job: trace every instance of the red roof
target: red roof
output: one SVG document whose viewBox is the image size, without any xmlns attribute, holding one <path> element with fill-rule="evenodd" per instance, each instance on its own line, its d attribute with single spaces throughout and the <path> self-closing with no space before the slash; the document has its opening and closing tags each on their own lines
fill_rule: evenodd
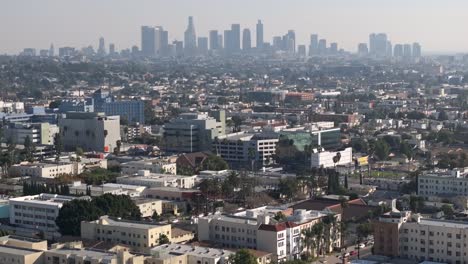
<svg viewBox="0 0 468 264">
<path fill-rule="evenodd" d="M 262 224 L 259 226 L 259 230 L 270 231 L 274 232 L 278 232 L 286 230 L 287 228 L 291 228 L 296 226 L 297 225 L 292 222 L 291 222 L 287 221 L 289 222 L 284 222 L 273 225 L 269 224 Z"/>
</svg>

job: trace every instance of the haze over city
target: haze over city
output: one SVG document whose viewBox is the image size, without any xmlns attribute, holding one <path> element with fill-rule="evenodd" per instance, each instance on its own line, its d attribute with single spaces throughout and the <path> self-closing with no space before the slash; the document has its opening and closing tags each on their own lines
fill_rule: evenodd
<svg viewBox="0 0 468 264">
<path fill-rule="evenodd" d="M 90 45 L 98 46 L 98 37 L 102 36 L 109 42 L 115 43 L 117 49 L 129 48 L 134 45 L 140 46 L 140 26 L 145 25 L 163 26 L 169 33 L 169 41 L 182 40 L 188 16 L 193 16 L 198 36 L 207 36 L 210 29 L 224 30 L 229 28 L 232 23 L 239 23 L 242 29 L 248 27 L 255 33 L 255 23 L 261 18 L 265 26 L 265 41 L 271 41 L 272 37 L 292 29 L 296 31 L 296 43 L 308 45 L 310 34 L 316 33 L 330 41 L 338 42 L 345 50 L 355 52 L 359 42 L 367 42 L 369 34 L 373 32 L 386 32 L 393 42 L 404 43 L 421 42 L 424 46 L 424 52 L 446 53 L 451 52 L 462 52 L 468 50 L 468 36 L 460 30 L 460 25 L 468 24 L 466 13 L 468 2 L 461 0 L 415 0 L 411 1 L 399 0 L 390 1 L 360 0 L 347 1 L 337 0 L 318 1 L 314 0 L 254 0 L 225 1 L 207 0 L 188 1 L 184 0 L 163 1 L 140 0 L 134 1 L 114 0 L 94 1 L 90 0 L 72 1 L 50 0 L 35 1 L 27 0 L 8 0 L 2 2 L 0 13 L 0 33 L 2 37 L 1 53 L 19 53 L 24 47 L 47 48 L 53 42 L 55 46 L 67 46 L 82 47 Z"/>
</svg>

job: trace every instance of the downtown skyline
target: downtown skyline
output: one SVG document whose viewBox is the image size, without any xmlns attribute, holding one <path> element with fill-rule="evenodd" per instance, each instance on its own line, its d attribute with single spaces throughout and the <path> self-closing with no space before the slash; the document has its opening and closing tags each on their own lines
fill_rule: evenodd
<svg viewBox="0 0 468 264">
<path fill-rule="evenodd" d="M 468 46 L 468 41 L 454 26 L 456 22 L 462 23 L 465 19 L 460 12 L 461 8 L 449 8 L 450 3 L 442 4 L 435 1 L 414 1 L 404 4 L 405 8 L 397 9 L 404 1 L 393 1 L 394 5 L 384 3 L 376 4 L 363 0 L 351 1 L 355 4 L 340 2 L 342 8 L 335 10 L 331 7 L 340 1 L 333 0 L 329 2 L 292 0 L 286 4 L 279 1 L 271 1 L 267 9 L 262 7 L 266 2 L 262 0 L 246 5 L 245 1 L 236 1 L 236 3 L 220 3 L 204 0 L 197 5 L 191 2 L 173 1 L 164 4 L 160 1 L 138 1 L 134 7 L 127 1 L 104 1 L 96 3 L 85 0 L 75 4 L 74 10 L 62 9 L 65 4 L 52 0 L 43 0 L 41 5 L 27 0 L 18 2 L 6 1 L 0 20 L 9 21 L 0 25 L 0 31 L 5 38 L 0 54 L 20 52 L 25 46 L 39 49 L 48 48 L 52 42 L 56 47 L 65 46 L 83 47 L 90 45 L 97 47 L 99 37 L 103 36 L 108 43 L 115 43 L 117 51 L 135 45 L 140 46 L 140 34 L 139 29 L 141 25 L 163 26 L 169 33 L 169 41 L 178 40 L 183 41 L 186 27 L 186 17 L 193 15 L 198 36 L 209 37 L 209 31 L 215 29 L 220 32 L 229 28 L 231 24 L 240 24 L 241 29 L 249 28 L 251 32 L 253 47 L 255 43 L 256 24 L 259 18 L 264 22 L 265 42 L 272 42 L 273 36 L 280 35 L 290 29 L 294 29 L 297 36 L 296 44 L 307 44 L 311 33 L 316 33 L 332 42 L 336 42 L 346 50 L 356 52 L 358 43 L 365 42 L 371 32 L 386 32 L 395 43 L 410 43 L 418 41 L 424 44 L 424 52 L 464 52 Z M 441 21 L 434 23 L 429 16 L 439 11 Z M 410 11 L 419 8 L 428 12 L 420 12 L 416 16 Z M 467 4 L 461 1 L 449 0 L 462 6 Z M 112 11 L 107 13 L 105 4 L 112 6 Z M 177 10 L 177 15 L 169 16 Z M 394 19 L 389 19 L 388 11 Z M 211 4 L 208 10 L 205 4 Z"/>
</svg>

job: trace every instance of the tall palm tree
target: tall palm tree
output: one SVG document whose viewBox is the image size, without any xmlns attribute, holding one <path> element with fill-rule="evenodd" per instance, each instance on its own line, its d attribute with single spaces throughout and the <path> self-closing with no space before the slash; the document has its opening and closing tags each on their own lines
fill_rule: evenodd
<svg viewBox="0 0 468 264">
<path fill-rule="evenodd" d="M 314 231 L 310 228 L 302 230 L 302 238 L 301 238 L 306 250 L 306 255 L 309 257 L 314 255 L 313 253 L 312 255 L 312 250 L 315 250 L 316 244 L 315 235 Z"/>
</svg>

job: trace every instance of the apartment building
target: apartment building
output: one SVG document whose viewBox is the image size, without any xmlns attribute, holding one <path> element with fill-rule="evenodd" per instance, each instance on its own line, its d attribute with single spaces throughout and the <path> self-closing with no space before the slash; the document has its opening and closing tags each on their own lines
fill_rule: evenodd
<svg viewBox="0 0 468 264">
<path fill-rule="evenodd" d="M 278 212 L 286 212 L 284 208 L 262 207 L 230 215 L 214 215 L 200 218 L 198 224 L 198 239 L 201 241 L 208 241 L 218 244 L 223 247 L 236 248 L 246 248 L 264 251 L 272 254 L 272 260 L 278 261 L 298 257 L 304 250 L 301 238 L 302 234 L 302 230 L 311 228 L 330 213 L 326 212 L 299 210 L 294 211 L 285 222 L 277 222 L 271 218 Z M 340 246 L 340 237 L 339 230 L 335 227 L 335 240 L 328 243 L 330 247 L 324 250 L 331 252 L 335 246 Z M 340 215 L 335 215 L 338 222 L 341 220 Z"/>
<path fill-rule="evenodd" d="M 122 176 L 117 178 L 117 184 L 123 184 L 134 185 L 145 186 L 149 188 L 156 187 L 170 187 L 187 188 L 185 189 L 193 188 L 195 185 L 196 176 L 189 176 L 175 175 L 155 173 L 151 173 L 147 170 L 140 170 L 137 175 L 133 176 Z"/>
<path fill-rule="evenodd" d="M 46 123 L 10 123 L 5 126 L 4 131 L 4 140 L 10 140 L 18 144 L 24 144 L 25 140 L 28 136 L 32 143 L 38 145 L 53 145 L 54 141 L 54 136 L 60 131 L 57 125 Z"/>
<path fill-rule="evenodd" d="M 234 252 L 227 250 L 214 248 L 195 246 L 186 245 L 180 244 L 165 244 L 153 248 L 151 251 L 152 258 L 147 260 L 147 264 L 171 264 L 175 263 L 194 264 L 227 264 L 230 255 L 234 254 Z"/>
<path fill-rule="evenodd" d="M 45 178 L 55 178 L 62 175 L 77 175 L 78 173 L 74 164 L 68 163 L 31 163 L 26 162 L 14 165 L 9 169 L 9 174 L 16 177 L 22 177 Z"/>
<path fill-rule="evenodd" d="M 172 158 L 160 159 L 146 159 L 135 161 L 126 162 L 121 164 L 122 174 L 137 174 L 141 170 L 147 170 L 153 173 L 159 173 L 177 175 L 177 170 L 176 157 Z"/>
<path fill-rule="evenodd" d="M 43 240 L 39 240 L 15 236 L 5 236 L 0 238 L 0 263 L 5 264 L 44 264 L 43 252 L 47 250 L 47 241 Z"/>
<path fill-rule="evenodd" d="M 155 211 L 160 216 L 163 212 L 163 202 L 162 200 L 143 198 L 134 198 L 133 200 L 136 205 L 140 210 L 142 218 L 143 217 L 151 217 L 154 213 Z"/>
<path fill-rule="evenodd" d="M 418 194 L 422 196 L 468 196 L 468 169 L 464 168 L 459 168 L 451 170 L 444 170 L 428 172 L 424 173 L 418 177 Z"/>
<path fill-rule="evenodd" d="M 218 137 L 213 142 L 213 151 L 222 157 L 226 161 L 233 165 L 246 164 L 250 166 L 251 161 L 255 159 L 257 166 L 262 166 L 267 165 L 273 162 L 273 156 L 276 152 L 276 147 L 279 141 L 279 135 L 273 132 L 267 133 L 260 133 L 240 132 Z"/>
<path fill-rule="evenodd" d="M 146 187 L 142 186 L 130 185 L 107 183 L 97 186 L 88 185 L 79 181 L 77 181 L 69 185 L 70 194 L 79 196 L 80 195 L 88 195 L 93 197 L 102 195 L 106 194 L 123 195 L 127 195 L 131 197 L 139 197 Z"/>
<path fill-rule="evenodd" d="M 117 243 L 129 246 L 133 250 L 138 252 L 149 253 L 150 249 L 158 244 L 159 235 L 166 235 L 171 240 L 172 236 L 170 224 L 162 224 L 162 225 L 150 223 L 115 219 L 107 216 L 102 216 L 97 221 L 83 222 L 81 224 L 81 237 L 84 239 L 89 239 L 103 241 L 111 243 Z"/>
<path fill-rule="evenodd" d="M 10 204 L 10 224 L 21 227 L 43 232 L 46 238 L 56 238 L 60 236 L 59 230 L 55 223 L 55 222 L 60 210 L 65 202 L 71 201 L 74 199 L 80 199 L 75 197 L 52 194 L 40 194 L 38 195 L 27 196 L 12 198 L 9 200 Z M 87 198 L 80 198 L 85 199 Z"/>
<path fill-rule="evenodd" d="M 468 251 L 467 243 L 466 243 L 468 232 L 468 223 L 461 221 L 455 221 L 424 218 L 417 214 L 412 214 L 409 212 L 393 212 L 379 218 L 374 224 L 374 237 L 375 241 L 374 250 L 376 254 L 391 256 L 397 256 L 418 261 L 429 261 L 453 264 L 459 264 L 466 263 Z"/>
<path fill-rule="evenodd" d="M 167 152 L 184 153 L 188 153 L 200 151 L 208 151 L 212 150 L 212 142 L 215 138 L 225 134 L 225 115 L 224 110 L 220 110 L 214 117 L 210 117 L 207 113 L 186 113 L 182 114 L 177 118 L 172 120 L 163 127 L 164 130 L 163 135 L 165 143 L 163 147 Z"/>
<path fill-rule="evenodd" d="M 120 120 L 119 116 L 107 116 L 102 113 L 72 112 L 68 112 L 65 118 L 59 118 L 58 123 L 63 143 L 64 149 L 74 150 L 79 147 L 86 151 L 112 152 L 117 145 L 117 141 L 121 141 L 120 132 Z"/>
<path fill-rule="evenodd" d="M 68 264 L 72 263 L 79 264 L 93 264 L 97 263 L 116 264 L 145 264 L 146 257 L 141 255 L 134 255 L 126 251 L 121 250 L 117 252 L 105 251 L 93 249 L 75 248 L 55 248 L 44 252 L 44 264 Z"/>
</svg>

